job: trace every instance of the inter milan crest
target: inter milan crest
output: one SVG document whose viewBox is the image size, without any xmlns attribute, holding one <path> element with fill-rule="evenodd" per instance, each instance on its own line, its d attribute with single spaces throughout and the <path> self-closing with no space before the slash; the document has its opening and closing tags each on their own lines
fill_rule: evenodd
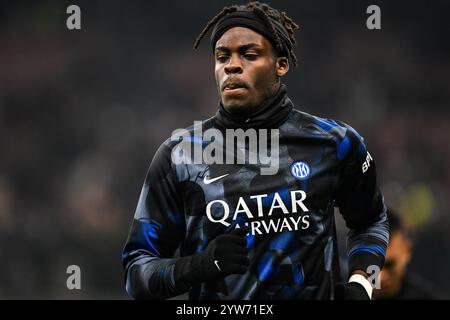
<svg viewBox="0 0 450 320">
<path fill-rule="evenodd" d="M 306 162 L 298 161 L 296 162 L 294 162 L 291 166 L 291 175 L 300 180 L 306 179 L 310 174 L 310 168 Z"/>
</svg>

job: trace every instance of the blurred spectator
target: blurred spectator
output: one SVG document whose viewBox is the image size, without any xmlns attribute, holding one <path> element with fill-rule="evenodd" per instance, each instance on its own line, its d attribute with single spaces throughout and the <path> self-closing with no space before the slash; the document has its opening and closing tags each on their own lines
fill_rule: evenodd
<svg viewBox="0 0 450 320">
<path fill-rule="evenodd" d="M 391 209 L 388 209 L 388 214 L 390 226 L 390 241 L 386 256 L 385 264 L 381 274 L 381 289 L 374 290 L 374 299 L 381 300 L 429 300 L 438 298 L 436 289 L 418 275 L 408 270 L 408 267 L 413 250 L 413 242 L 409 233 L 399 215 Z"/>
</svg>

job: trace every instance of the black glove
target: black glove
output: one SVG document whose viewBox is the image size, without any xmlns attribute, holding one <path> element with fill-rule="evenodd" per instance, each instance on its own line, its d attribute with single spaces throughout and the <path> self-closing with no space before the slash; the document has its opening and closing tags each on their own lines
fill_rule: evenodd
<svg viewBox="0 0 450 320">
<path fill-rule="evenodd" d="M 345 285 L 338 285 L 335 289 L 335 299 L 338 300 L 371 300 L 367 292 L 364 287 L 360 284 L 356 282 L 351 282 Z"/>
<path fill-rule="evenodd" d="M 235 229 L 229 234 L 224 234 L 217 237 L 209 243 L 205 250 L 190 256 L 184 257 L 177 259 L 174 269 L 174 278 L 175 286 L 181 291 L 186 292 L 192 285 L 204 282 L 220 280 L 231 274 L 243 274 L 247 271 L 249 264 L 249 260 L 247 256 L 248 252 L 246 248 L 246 235 L 249 230 L 247 226 L 242 228 Z"/>
</svg>

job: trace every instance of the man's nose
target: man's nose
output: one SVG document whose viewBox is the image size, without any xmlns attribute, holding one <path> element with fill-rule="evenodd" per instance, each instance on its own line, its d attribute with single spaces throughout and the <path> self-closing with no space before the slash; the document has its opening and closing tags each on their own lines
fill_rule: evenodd
<svg viewBox="0 0 450 320">
<path fill-rule="evenodd" d="M 231 57 L 228 65 L 226 66 L 225 67 L 225 73 L 227 74 L 231 74 L 242 73 L 243 69 L 239 58 L 235 57 Z"/>
</svg>

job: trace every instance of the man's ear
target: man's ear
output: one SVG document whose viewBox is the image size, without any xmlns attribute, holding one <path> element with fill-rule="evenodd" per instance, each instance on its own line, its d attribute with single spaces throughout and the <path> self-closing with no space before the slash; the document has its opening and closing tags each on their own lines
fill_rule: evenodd
<svg viewBox="0 0 450 320">
<path fill-rule="evenodd" d="M 278 77 L 283 77 L 289 70 L 289 60 L 285 57 L 278 57 L 276 63 L 276 73 Z"/>
</svg>

